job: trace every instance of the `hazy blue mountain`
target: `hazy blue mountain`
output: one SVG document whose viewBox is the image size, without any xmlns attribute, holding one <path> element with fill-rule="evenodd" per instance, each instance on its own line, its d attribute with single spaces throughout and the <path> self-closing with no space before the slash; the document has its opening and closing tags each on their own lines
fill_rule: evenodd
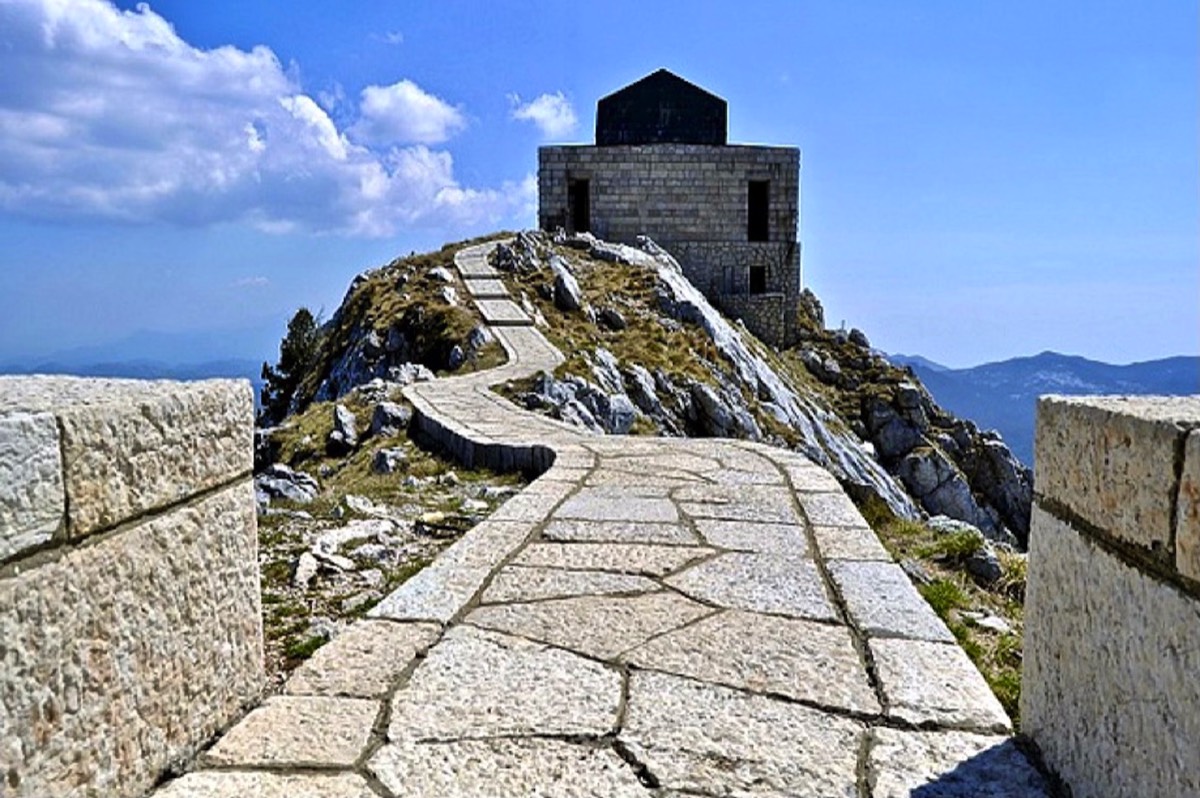
<svg viewBox="0 0 1200 798">
<path fill-rule="evenodd" d="M 946 368 L 918 356 L 890 356 L 894 363 L 910 366 L 942 407 L 985 428 L 997 429 L 1014 453 L 1027 464 L 1032 464 L 1036 398 L 1043 394 L 1142 394 L 1178 395 L 1200 393 L 1200 357 L 1182 356 L 1125 365 L 1114 365 L 1048 351 L 1040 354 L 962 369 Z"/>
<path fill-rule="evenodd" d="M 71 374 L 77 376 L 190 380 L 220 377 L 249 379 L 253 383 L 256 403 L 262 382 L 260 374 L 263 361 L 274 362 L 278 357 L 278 344 L 285 326 L 271 324 L 249 329 L 199 333 L 172 333 L 143 331 L 112 342 L 63 350 L 41 355 L 9 358 L 0 362 L 0 374 Z"/>
<path fill-rule="evenodd" d="M 892 363 L 899 366 L 903 366 L 907 365 L 915 367 L 919 367 L 928 370 L 940 372 L 949 371 L 950 367 L 942 365 L 920 355 L 892 354 L 887 357 Z"/>
<path fill-rule="evenodd" d="M 125 361 L 89 363 L 51 360 L 18 363 L 0 364 L 0 374 L 62 374 L 91 377 L 188 380 L 215 378 L 231 378 L 248 379 L 252 383 L 256 406 L 262 386 L 261 371 L 262 362 L 245 359 L 225 359 L 197 363 L 175 364 L 159 361 L 138 359 Z"/>
</svg>

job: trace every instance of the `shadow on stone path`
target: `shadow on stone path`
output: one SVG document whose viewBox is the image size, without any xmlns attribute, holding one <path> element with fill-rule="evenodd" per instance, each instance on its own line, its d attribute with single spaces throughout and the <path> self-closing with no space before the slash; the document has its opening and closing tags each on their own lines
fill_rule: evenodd
<svg viewBox="0 0 1200 798">
<path fill-rule="evenodd" d="M 831 476 L 796 453 L 744 441 L 598 437 L 519 409 L 489 390 L 490 385 L 555 367 L 562 358 L 503 290 L 482 246 L 461 250 L 455 262 L 510 358 L 492 371 L 409 386 L 418 434 L 469 464 L 542 475 L 295 672 L 281 694 L 247 715 L 201 758 L 197 770 L 159 789 L 154 796 L 274 796 L 296 798 L 547 796 L 640 796 L 727 795 L 883 798 L 890 796 L 1024 798 L 1051 794 L 1041 777 L 1010 740 L 1010 721 L 950 632 L 917 593 Z"/>
</svg>

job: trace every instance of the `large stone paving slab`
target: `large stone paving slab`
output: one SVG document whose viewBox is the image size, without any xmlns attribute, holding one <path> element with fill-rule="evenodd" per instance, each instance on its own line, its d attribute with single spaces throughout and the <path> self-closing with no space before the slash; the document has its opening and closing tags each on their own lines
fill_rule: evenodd
<svg viewBox="0 0 1200 798">
<path fill-rule="evenodd" d="M 361 620 L 316 651 L 313 656 L 293 672 L 285 687 L 285 693 L 297 695 L 318 695 L 372 698 L 383 696 L 414 659 L 434 642 L 440 633 L 440 627 L 432 624 L 416 624 L 385 621 Z"/>
<path fill-rule="evenodd" d="M 533 324 L 532 319 L 522 310 L 520 306 L 510 299 L 476 299 L 475 304 L 487 324 L 498 326 L 524 326 Z"/>
<path fill-rule="evenodd" d="M 569 518 L 599 521 L 628 521 L 654 523 L 678 521 L 679 516 L 674 504 L 668 498 L 654 497 L 623 496 L 607 488 L 585 488 L 562 504 L 555 513 L 555 518 Z"/>
<path fill-rule="evenodd" d="M 525 640 L 470 627 L 456 627 L 432 650 L 405 686 L 394 695 L 388 734 L 390 740 L 449 740 L 462 738 L 541 734 L 601 736 L 614 730 L 621 698 L 621 677 L 615 670 L 570 653 Z"/>
<path fill-rule="evenodd" d="M 761 553 L 773 553 L 805 555 L 808 550 L 804 527 L 799 525 L 777 524 L 738 520 L 697 519 L 695 523 L 700 534 L 709 544 L 721 548 Z"/>
<path fill-rule="evenodd" d="M 1011 738 L 1004 736 L 979 735 L 959 732 L 914 732 L 880 728 L 873 730 L 867 767 L 867 780 L 871 798 L 913 798 L 918 795 L 933 798 L 1051 798 L 1052 794 L 1044 779 L 1017 748 Z"/>
<path fill-rule="evenodd" d="M 555 519 L 546 524 L 541 536 L 546 540 L 562 542 L 591 542 L 665 544 L 696 544 L 701 542 L 687 527 L 680 524 L 627 522 L 608 522 Z"/>
<path fill-rule="evenodd" d="M 916 590 L 903 570 L 895 563 L 868 561 L 832 561 L 828 566 L 832 577 L 845 602 L 851 618 L 858 628 L 873 636 L 887 636 L 953 642 L 954 637 L 946 626 Z"/>
<path fill-rule="evenodd" d="M 730 552 L 697 564 L 668 578 L 667 584 L 694 598 L 728 608 L 822 620 L 836 620 L 836 613 L 826 594 L 823 580 L 814 562 L 805 557 L 792 555 Z"/>
<path fill-rule="evenodd" d="M 877 535 L 866 525 L 855 527 L 834 527 L 814 524 L 812 531 L 822 558 L 828 560 L 840 559 L 851 560 L 872 560 L 890 562 L 892 558 L 879 540 Z"/>
<path fill-rule="evenodd" d="M 849 630 L 844 627 L 729 610 L 659 637 L 627 653 L 623 659 L 635 665 L 761 693 L 772 693 L 824 706 L 868 714 L 881 712 Z"/>
<path fill-rule="evenodd" d="M 693 790 L 705 795 L 769 796 L 778 798 L 857 798 L 857 757 L 864 729 L 860 723 L 799 705 L 664 674 L 640 671 L 632 673 L 625 726 L 618 738 L 667 790 Z"/>
<path fill-rule="evenodd" d="M 191 773 L 170 782 L 152 794 L 154 798 L 378 798 L 363 777 L 353 773 L 293 775 L 250 771 L 200 771 Z"/>
<path fill-rule="evenodd" d="M 1006 714 L 983 678 L 959 645 L 917 640 L 891 639 L 876 639 L 869 643 L 890 716 L 915 725 L 934 723 L 943 726 L 995 732 L 1011 732 L 1011 724 Z"/>
<path fill-rule="evenodd" d="M 581 543 L 536 543 L 528 546 L 513 560 L 514 564 L 564 569 L 617 571 L 622 573 L 660 576 L 676 571 L 690 562 L 713 554 L 713 550 L 699 547 L 607 543 L 603 544 Z"/>
<path fill-rule="evenodd" d="M 371 729 L 380 709 L 378 701 L 344 698 L 297 696 L 276 696 L 251 712 L 214 745 L 204 757 L 206 764 L 239 766 L 350 767 L 366 749 Z"/>
<path fill-rule="evenodd" d="M 483 604 L 535 601 L 541 599 L 589 595 L 613 595 L 643 593 L 662 589 L 659 584 L 645 577 L 602 571 L 585 571 L 535 567 L 511 566 L 499 572 L 482 596 Z"/>
<path fill-rule="evenodd" d="M 582 597 L 523 604 L 491 605 L 478 608 L 467 617 L 468 622 L 484 627 L 549 643 L 601 659 L 611 659 L 656 635 L 677 628 L 714 611 L 676 594 L 664 592 L 635 597 Z"/>
<path fill-rule="evenodd" d="M 845 493 L 840 490 L 836 492 L 808 493 L 800 495 L 801 505 L 813 525 L 855 527 L 868 526 L 857 508 Z"/>
<path fill-rule="evenodd" d="M 691 486 L 675 490 L 674 495 L 681 509 L 693 518 L 711 518 L 795 525 L 801 525 L 803 521 L 792 505 L 790 489 L 780 487 L 749 486 L 745 487 L 712 486 Z"/>
<path fill-rule="evenodd" d="M 503 298 L 508 296 L 508 291 L 502 280 L 485 278 L 464 280 L 465 286 L 469 294 L 474 298 L 483 299 Z"/>
<path fill-rule="evenodd" d="M 436 743 L 411 743 L 385 745 L 369 762 L 370 771 L 395 795 L 446 798 L 514 798 L 526 796 L 537 798 L 648 798 L 652 794 L 640 784 L 633 771 L 611 748 L 585 744 L 575 744 L 549 739 L 494 739 Z"/>
</svg>

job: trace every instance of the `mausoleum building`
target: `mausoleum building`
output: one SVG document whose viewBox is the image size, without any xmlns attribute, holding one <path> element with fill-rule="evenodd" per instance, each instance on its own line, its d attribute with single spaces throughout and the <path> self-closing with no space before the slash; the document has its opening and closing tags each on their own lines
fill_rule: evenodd
<svg viewBox="0 0 1200 798">
<path fill-rule="evenodd" d="M 686 276 L 728 316 L 742 319 L 751 331 L 768 342 L 782 347 L 794 343 L 800 279 L 800 247 L 798 242 L 800 154 L 798 148 L 727 143 L 727 102 L 663 68 L 598 101 L 595 144 L 539 147 L 539 224 L 542 229 L 590 233 L 607 240 L 633 244 L 638 235 L 648 235 L 678 258 Z"/>
</svg>

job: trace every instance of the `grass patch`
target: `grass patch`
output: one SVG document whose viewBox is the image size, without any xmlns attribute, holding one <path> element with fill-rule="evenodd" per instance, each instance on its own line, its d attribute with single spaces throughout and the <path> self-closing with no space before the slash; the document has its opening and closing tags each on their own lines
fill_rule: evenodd
<svg viewBox="0 0 1200 798">
<path fill-rule="evenodd" d="M 1015 725 L 1020 721 L 1019 709 L 1021 682 L 1023 611 L 1026 559 L 1020 555 L 1004 551 L 997 552 L 1003 575 L 995 584 L 984 587 L 976 583 L 965 569 L 965 560 L 982 547 L 983 540 L 973 532 L 939 533 L 920 523 L 896 518 L 881 500 L 873 497 L 861 503 L 860 510 L 896 560 L 916 560 L 931 577 L 929 583 L 916 585 L 919 592 L 947 625 L 960 645 L 980 671 Z M 975 622 L 978 614 L 999 617 L 1012 631 L 1004 632 L 978 626 Z"/>
</svg>

